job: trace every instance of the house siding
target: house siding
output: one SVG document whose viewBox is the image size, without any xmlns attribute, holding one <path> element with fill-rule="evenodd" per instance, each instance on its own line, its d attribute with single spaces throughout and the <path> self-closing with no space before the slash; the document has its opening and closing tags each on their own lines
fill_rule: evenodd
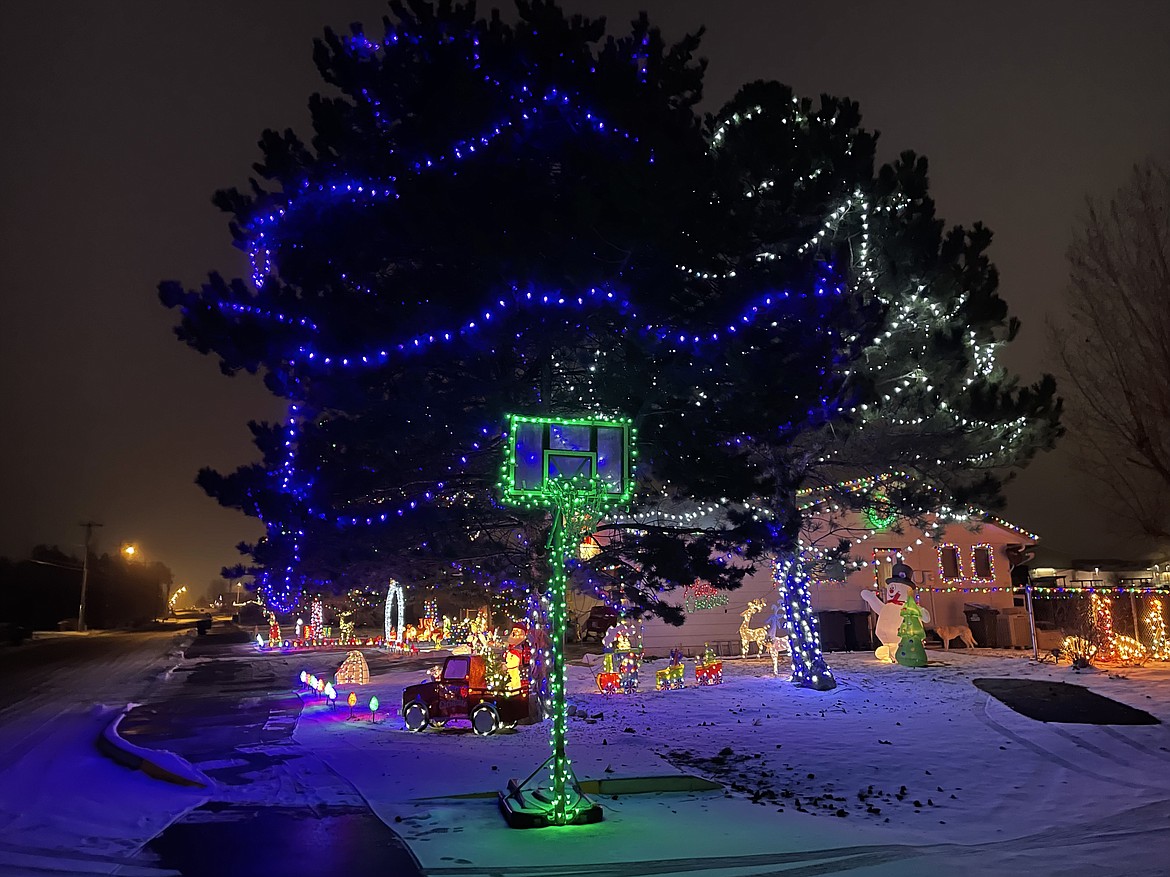
<svg viewBox="0 0 1170 877">
<path fill-rule="evenodd" d="M 934 542 L 922 537 L 922 544 L 912 545 L 919 537 L 917 530 L 908 527 L 902 534 L 878 532 L 853 553 L 869 560 L 875 547 L 901 549 L 904 561 L 913 568 L 919 603 L 930 612 L 932 621 L 926 627 L 966 625 L 965 606 L 972 603 L 1010 612 L 1014 603 L 1010 588 L 1010 568 L 1005 546 L 1030 540 L 1011 530 L 992 524 L 984 524 L 976 533 L 959 524 L 943 528 L 940 543 L 959 547 L 963 576 L 954 582 L 940 579 L 938 554 Z M 766 627 L 776 595 L 770 564 L 746 577 L 740 589 L 727 593 L 727 605 L 688 614 L 683 626 L 671 626 L 658 619 L 647 619 L 643 625 L 643 643 L 648 655 L 664 655 L 672 648 L 679 648 L 688 654 L 695 654 L 708 644 L 720 654 L 740 655 L 740 614 L 751 599 L 764 598 L 769 607 L 749 619 L 750 627 Z M 874 566 L 867 566 L 852 572 L 843 583 L 814 581 L 810 586 L 814 612 L 838 611 L 854 613 L 868 612 L 860 591 L 876 589 Z M 979 545 L 990 545 L 994 576 L 992 581 L 978 582 L 972 579 L 972 549 Z M 996 591 L 940 592 L 929 589 L 955 586 L 961 588 L 1000 588 Z M 683 588 L 665 595 L 665 601 L 681 607 L 683 603 Z"/>
</svg>

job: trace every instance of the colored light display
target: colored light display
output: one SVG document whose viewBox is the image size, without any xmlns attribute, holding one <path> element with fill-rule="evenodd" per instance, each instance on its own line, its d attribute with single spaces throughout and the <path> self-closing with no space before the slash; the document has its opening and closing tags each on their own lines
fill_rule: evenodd
<svg viewBox="0 0 1170 877">
<path fill-rule="evenodd" d="M 1170 660 L 1170 639 L 1168 639 L 1162 599 L 1158 597 L 1151 597 L 1148 601 L 1144 622 L 1150 641 L 1150 654 L 1152 658 L 1161 661 Z"/>
<path fill-rule="evenodd" d="M 971 546 L 971 581 L 980 584 L 992 584 L 996 581 L 995 560 L 995 547 L 989 543 L 977 543 Z M 986 560 L 986 570 L 981 570 L 980 557 Z"/>
<path fill-rule="evenodd" d="M 394 579 L 390 579 L 387 592 L 384 615 L 384 636 L 387 644 L 393 641 L 400 645 L 405 642 L 405 603 L 403 586 Z M 397 615 L 395 620 L 393 614 L 395 603 L 397 607 Z"/>
<path fill-rule="evenodd" d="M 836 681 L 825 661 L 821 644 L 816 616 L 812 611 L 812 603 L 808 577 L 801 560 L 796 557 L 789 557 L 774 563 L 773 576 L 785 614 L 786 628 L 789 632 L 789 643 L 792 672 L 791 679 L 799 685 L 820 690 L 830 690 L 836 686 Z"/>
<path fill-rule="evenodd" d="M 324 626 L 324 613 L 322 601 L 318 598 L 314 598 L 311 604 L 309 626 L 312 630 L 312 633 L 306 632 L 305 639 L 311 643 L 324 638 L 323 630 Z"/>
<path fill-rule="evenodd" d="M 950 543 L 941 543 L 936 546 L 937 556 L 937 572 L 939 580 L 945 582 L 961 581 L 965 579 L 962 552 L 958 545 Z M 948 557 L 953 558 L 955 566 L 955 571 L 948 570 L 946 561 Z"/>
<path fill-rule="evenodd" d="M 282 638 L 279 624 L 275 613 L 269 613 L 269 621 L 268 644 L 268 648 L 278 648 L 282 643 Z"/>
<path fill-rule="evenodd" d="M 1110 598 L 1099 594 L 1091 594 L 1090 599 L 1093 624 L 1097 634 L 1097 649 L 1096 656 L 1099 660 L 1114 661 L 1118 659 L 1118 650 L 1113 626 L 1112 609 L 1112 602 Z"/>
<path fill-rule="evenodd" d="M 696 663 L 695 668 L 696 683 L 700 686 L 708 686 L 722 683 L 723 679 L 723 661 L 712 659 L 700 663 Z"/>
<path fill-rule="evenodd" d="M 707 582 L 696 580 L 695 584 L 684 587 L 684 610 L 689 614 L 717 608 L 728 604 L 729 598 L 727 594 L 716 589 Z"/>
<path fill-rule="evenodd" d="M 655 671 L 656 690 L 662 691 L 682 689 L 685 685 L 685 666 L 683 662 L 681 652 L 677 650 L 671 650 L 671 663 L 665 668 Z"/>
<path fill-rule="evenodd" d="M 867 507 L 862 511 L 869 527 L 874 530 L 886 530 L 896 522 L 898 517 L 896 513 L 890 509 L 888 497 L 878 491 L 872 494 L 873 504 Z"/>
<path fill-rule="evenodd" d="M 335 675 L 336 680 L 338 685 L 364 685 L 369 683 L 369 673 L 368 664 L 363 654 L 357 650 L 353 650 L 347 653 L 346 657 Z"/>
</svg>

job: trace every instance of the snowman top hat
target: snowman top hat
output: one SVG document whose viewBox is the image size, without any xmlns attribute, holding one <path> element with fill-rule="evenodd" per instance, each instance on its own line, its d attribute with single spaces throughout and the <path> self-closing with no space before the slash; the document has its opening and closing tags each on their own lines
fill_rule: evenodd
<svg viewBox="0 0 1170 877">
<path fill-rule="evenodd" d="M 901 584 L 913 585 L 912 579 L 913 571 L 911 567 L 903 562 L 899 562 L 894 564 L 891 570 L 891 575 L 886 579 L 886 584 Z"/>
</svg>

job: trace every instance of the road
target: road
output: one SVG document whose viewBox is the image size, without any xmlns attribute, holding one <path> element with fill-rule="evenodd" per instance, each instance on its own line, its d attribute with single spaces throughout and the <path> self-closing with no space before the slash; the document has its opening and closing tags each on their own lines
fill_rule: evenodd
<svg viewBox="0 0 1170 877">
<path fill-rule="evenodd" d="M 147 697 L 160 683 L 160 675 L 180 661 L 182 637 L 191 635 L 180 628 L 164 631 L 49 635 L 20 647 L 0 648 L 0 677 L 10 681 L 0 711 L 0 765 L 12 765 L 67 718 L 89 713 L 98 705 L 121 705 Z"/>
<path fill-rule="evenodd" d="M 8 682 L 0 716 L 0 874 L 107 872 L 125 866 L 146 841 L 199 800 L 189 792 L 176 788 L 158 789 L 159 782 L 111 762 L 98 752 L 95 741 L 103 729 L 126 703 L 147 699 L 181 658 L 181 640 L 191 634 L 176 628 L 166 631 L 53 635 L 16 647 L 0 648 L 0 674 Z"/>
<path fill-rule="evenodd" d="M 350 876 L 421 873 L 407 847 L 371 811 L 352 786 L 291 740 L 300 708 L 287 658 L 258 656 L 248 647 L 249 634 L 220 624 L 205 638 L 190 630 L 52 636 L 17 647 L 0 649 L 0 673 L 14 684 L 0 710 L 0 875 L 30 874 L 225 875 L 276 871 L 284 877 L 342 871 Z M 179 787 L 116 764 L 98 753 L 94 740 L 126 704 L 138 704 L 121 723 L 124 738 L 141 747 L 166 750 L 183 756 L 214 781 L 210 788 Z M 337 662 L 336 656 L 321 654 L 321 671 Z"/>
</svg>

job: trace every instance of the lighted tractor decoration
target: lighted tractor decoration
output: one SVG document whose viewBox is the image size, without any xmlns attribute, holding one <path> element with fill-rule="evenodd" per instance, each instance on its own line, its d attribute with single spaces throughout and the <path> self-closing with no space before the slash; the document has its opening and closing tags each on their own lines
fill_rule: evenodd
<svg viewBox="0 0 1170 877">
<path fill-rule="evenodd" d="M 407 730 L 418 733 L 433 725 L 441 726 L 455 720 L 469 720 L 475 733 L 482 736 L 494 734 L 501 729 L 540 721 L 539 703 L 531 693 L 527 680 L 521 677 L 519 687 L 510 684 L 515 677 L 505 673 L 506 684 L 493 686 L 490 682 L 492 657 L 482 655 L 459 655 L 448 657 L 436 679 L 407 687 L 403 693 L 401 714 Z"/>
</svg>

